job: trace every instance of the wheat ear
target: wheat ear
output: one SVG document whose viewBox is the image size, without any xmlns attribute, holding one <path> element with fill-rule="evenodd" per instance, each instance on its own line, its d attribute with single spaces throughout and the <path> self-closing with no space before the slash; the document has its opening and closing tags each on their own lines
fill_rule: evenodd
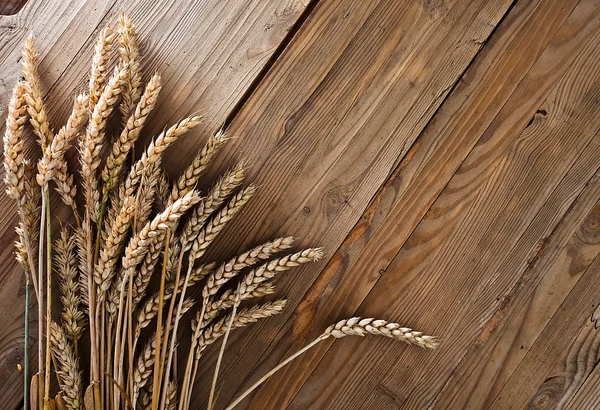
<svg viewBox="0 0 600 410">
<path fill-rule="evenodd" d="M 79 285 L 77 275 L 77 261 L 74 253 L 75 245 L 75 236 L 70 236 L 67 229 L 63 226 L 60 236 L 55 242 L 56 255 L 55 256 L 55 269 L 59 277 L 60 285 L 60 289 L 62 294 L 61 299 L 63 305 L 62 320 L 67 337 L 72 341 L 75 347 L 77 341 L 81 336 L 83 332 L 84 314 L 80 308 L 81 303 L 80 298 Z"/>
<path fill-rule="evenodd" d="M 4 166 L 5 172 L 4 179 L 7 195 L 15 200 L 20 201 L 22 192 L 24 187 L 24 164 L 23 166 L 24 156 L 23 149 L 24 145 L 24 141 L 22 137 L 24 126 L 27 120 L 27 106 L 25 96 L 26 87 L 24 82 L 18 82 L 13 91 L 8 110 L 8 114 L 6 118 L 6 127 L 3 140 L 4 146 Z"/>
<path fill-rule="evenodd" d="M 192 162 L 176 182 L 173 186 L 171 193 L 170 201 L 172 202 L 188 192 L 195 186 L 202 172 L 208 165 L 220 147 L 224 145 L 227 140 L 225 133 L 221 130 L 214 135 L 210 137 L 204 147 L 198 153 Z"/>
<path fill-rule="evenodd" d="M 114 143 L 102 173 L 102 177 L 104 182 L 105 191 L 112 189 L 118 181 L 118 177 L 121 171 L 129 153 L 133 147 L 139 136 L 148 116 L 155 106 L 161 89 L 160 81 L 160 77 L 157 73 L 151 79 L 134 111 L 128 119 L 119 137 Z"/>
<path fill-rule="evenodd" d="M 50 336 L 52 344 L 52 350 L 54 355 L 58 361 L 60 368 L 56 371 L 59 375 L 60 385 L 64 400 L 71 409 L 77 410 L 81 408 L 82 400 L 82 388 L 81 373 L 78 361 L 75 357 L 72 346 L 68 341 L 63 329 L 53 321 L 50 327 L 51 331 Z"/>
<path fill-rule="evenodd" d="M 27 107 L 30 117 L 30 122 L 33 127 L 34 132 L 38 137 L 43 150 L 53 140 L 53 133 L 49 124 L 45 107 L 43 102 L 38 70 L 37 71 L 38 53 L 35 47 L 35 40 L 33 36 L 29 36 L 26 41 L 22 53 L 22 63 L 23 75 L 26 81 L 27 89 L 26 95 Z"/>
<path fill-rule="evenodd" d="M 107 80 L 109 67 L 108 68 L 111 53 L 114 44 L 115 34 L 109 25 L 99 34 L 95 47 L 95 50 L 92 62 L 92 67 L 89 82 L 89 110 L 90 114 L 94 112 L 95 107 L 98 102 L 103 91 Z"/>
<path fill-rule="evenodd" d="M 66 151 L 70 148 L 73 142 L 82 128 L 87 118 L 87 109 L 88 99 L 86 95 L 79 95 L 75 100 L 72 112 L 65 126 L 63 126 L 52 140 L 52 142 L 46 146 L 41 159 L 38 163 L 38 170 L 37 181 L 40 186 L 43 186 L 56 176 L 57 171 L 65 169 L 67 167 L 60 167 L 61 163 L 65 162 L 64 155 Z"/>
<path fill-rule="evenodd" d="M 349 336 L 354 336 L 379 335 L 384 336 L 405 342 L 409 344 L 429 349 L 436 349 L 439 343 L 436 337 L 423 335 L 422 333 L 402 326 L 398 324 L 371 318 L 367 318 L 353 317 L 353 318 L 342 320 L 327 328 L 324 333 L 308 345 L 281 363 L 260 379 L 228 406 L 225 410 L 231 410 L 253 391 L 263 383 L 276 372 L 293 360 L 317 344 L 331 336 L 338 338 Z"/>
<path fill-rule="evenodd" d="M 124 84 L 123 99 L 120 108 L 123 121 L 127 123 L 129 117 L 133 113 L 140 98 L 141 92 L 141 78 L 140 59 L 138 41 L 136 29 L 131 19 L 125 13 L 121 13 L 119 21 L 118 32 L 119 54 L 122 65 L 129 65 L 129 70 L 128 75 Z"/>
<path fill-rule="evenodd" d="M 104 239 L 104 245 L 101 250 L 98 263 L 95 267 L 94 276 L 95 283 L 99 286 L 99 290 L 101 294 L 105 292 L 110 288 L 115 272 L 115 268 L 126 240 L 133 217 L 135 206 L 135 197 L 129 197 L 124 200 L 123 206 L 120 211 L 113 219 L 108 221 L 105 229 L 107 233 Z M 100 300 L 104 299 L 101 296 Z"/>
</svg>

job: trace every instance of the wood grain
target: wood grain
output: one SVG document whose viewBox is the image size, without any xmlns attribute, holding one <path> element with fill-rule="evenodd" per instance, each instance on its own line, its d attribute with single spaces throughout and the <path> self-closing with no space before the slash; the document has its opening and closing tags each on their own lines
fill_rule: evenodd
<svg viewBox="0 0 600 410">
<path fill-rule="evenodd" d="M 520 104 L 518 115 L 534 119 L 523 132 L 509 133 L 512 127 L 519 128 L 519 123 L 500 122 L 501 128 L 490 126 L 387 269 L 362 305 L 358 313 L 377 317 L 385 314 L 412 327 L 439 334 L 445 342 L 445 347 L 432 356 L 375 340 L 336 342 L 296 397 L 291 407 L 342 408 L 340 401 L 350 401 L 359 406 L 366 406 L 365 400 L 369 392 L 384 384 L 406 408 L 424 408 L 433 401 L 481 330 L 498 306 L 501 296 L 513 286 L 541 243 L 548 236 L 597 168 L 594 156 L 586 163 L 578 159 L 590 146 L 591 137 L 597 129 L 596 77 L 594 40 L 596 33 L 579 54 L 579 58 L 540 107 L 535 94 L 527 94 L 527 104 Z M 386 385 L 385 379 L 397 373 L 400 368 L 404 374 L 395 377 L 396 382 Z M 566 130 L 575 123 L 583 128 Z M 503 106 L 513 113 L 510 102 Z M 572 179 L 563 176 L 572 172 Z"/>
<path fill-rule="evenodd" d="M 296 0 L 263 2 L 209 1 L 199 6 L 191 1 L 169 2 L 168 6 L 151 1 L 75 1 L 71 2 L 31 0 L 16 16 L 0 16 L 0 106 L 4 110 L 20 68 L 18 58 L 22 42 L 30 32 L 36 33 L 41 56 L 40 73 L 47 91 L 47 103 L 54 126 L 63 122 L 78 90 L 84 89 L 91 63 L 92 49 L 98 30 L 108 24 L 114 24 L 121 10 L 129 11 L 141 35 L 142 52 L 144 60 L 143 69 L 146 78 L 156 71 L 162 74 L 163 88 L 157 109 L 145 131 L 145 139 L 161 129 L 164 125 L 192 112 L 201 112 L 207 120 L 201 130 L 177 146 L 179 153 L 169 159 L 169 169 L 175 173 L 193 156 L 207 134 L 218 129 L 252 84 L 298 19 L 308 3 Z M 22 274 L 14 261 L 13 252 L 15 213 L 14 204 L 4 195 L 0 195 L 0 207 L 3 211 L 0 223 L 3 268 L 0 274 L 0 299 L 5 313 L 0 320 L 0 394 L 8 408 L 16 406 L 22 396 L 20 376 L 16 368 L 22 354 L 23 289 Z"/>
<path fill-rule="evenodd" d="M 301 238 L 300 245 L 325 244 L 328 252 L 337 247 L 360 217 L 378 188 L 421 131 L 507 9 L 511 2 L 455 1 L 429 8 L 420 3 L 406 2 L 400 7 L 393 7 L 394 2 L 347 2 L 339 3 L 319 3 L 298 34 L 232 124 L 232 129 L 252 138 L 253 145 L 240 142 L 229 149 L 243 149 L 254 165 L 249 176 L 261 186 L 261 191 L 245 210 L 253 218 L 237 218 L 229 232 L 248 232 L 244 238 L 225 233 L 218 243 L 237 244 L 244 248 L 263 239 L 286 232 Z M 247 384 L 279 360 L 288 351 L 305 342 L 305 335 L 293 329 L 305 318 L 289 314 L 311 284 L 322 264 L 288 274 L 281 280 L 280 291 L 291 298 L 290 309 L 269 322 L 252 328 L 233 341 L 221 373 L 223 385 L 228 387 L 219 396 L 224 404 L 229 400 L 251 370 Z M 292 397 L 285 397 L 288 389 L 279 389 L 277 394 L 255 402 L 258 408 L 282 408 Z M 200 393 L 193 405 L 200 406 L 207 394 L 205 386 L 212 373 L 208 366 L 197 385 Z"/>
<path fill-rule="evenodd" d="M 332 322 L 355 313 L 394 320 L 442 337 L 438 352 L 422 351 L 379 338 L 328 340 L 280 372 L 239 407 L 256 409 L 547 408 L 593 409 L 598 405 L 600 336 L 589 316 L 599 307 L 600 227 L 600 4 L 595 0 L 466 0 L 370 1 L 346 0 L 190 1 L 111 0 L 87 1 L 32 0 L 15 16 L 0 16 L 0 112 L 2 116 L 19 69 L 19 48 L 30 31 L 36 33 L 42 57 L 41 71 L 54 126 L 64 122 L 74 94 L 85 87 L 94 39 L 100 27 L 115 21 L 122 8 L 131 14 L 142 35 L 145 78 L 158 70 L 165 83 L 157 112 L 146 128 L 146 140 L 166 124 L 192 112 L 201 112 L 207 120 L 200 130 L 177 144 L 167 155 L 166 168 L 175 176 L 208 136 L 226 121 L 233 139 L 207 174 L 213 177 L 243 158 L 252 163 L 248 178 L 260 186 L 258 194 L 220 236 L 205 257 L 223 259 L 273 237 L 289 233 L 299 238 L 297 246 L 324 245 L 327 256 L 320 262 L 287 273 L 277 282 L 278 294 L 291 299 L 284 314 L 232 335 L 219 377 L 219 409 L 280 361 L 307 343 Z M 16 364 L 22 360 L 22 275 L 12 255 L 15 219 L 13 203 L 0 194 L 0 262 L 0 396 L 4 408 L 18 408 L 22 392 Z M 217 346 L 206 352 L 191 407 L 205 407 Z M 184 330 L 180 351 L 187 349 L 189 328 Z"/>
<path fill-rule="evenodd" d="M 523 104 L 523 97 L 540 91 L 542 100 L 549 89 L 575 56 L 565 51 L 580 49 L 589 33 L 589 21 L 593 19 L 594 12 L 584 8 L 573 15 L 552 44 L 547 46 L 556 31 L 569 15 L 576 2 L 571 2 L 569 7 L 563 2 L 519 2 L 498 28 L 424 132 L 419 138 L 312 287 L 296 310 L 295 332 L 299 340 L 311 340 L 326 326 L 340 317 L 351 315 L 377 280 L 455 171 L 516 88 L 522 87 L 519 97 L 511 107 Z M 290 397 L 300 386 L 325 353 L 330 343 L 326 342 L 304 357 L 301 362 L 292 363 L 281 377 L 272 379 L 262 390 L 256 401 L 260 403 L 272 398 Z M 519 121 L 522 125 L 530 118 L 520 111 Z M 526 81 L 522 81 L 539 56 L 538 62 Z M 497 86 L 499 78 L 503 79 L 502 86 Z M 513 114 L 510 109 L 501 115 Z"/>
</svg>

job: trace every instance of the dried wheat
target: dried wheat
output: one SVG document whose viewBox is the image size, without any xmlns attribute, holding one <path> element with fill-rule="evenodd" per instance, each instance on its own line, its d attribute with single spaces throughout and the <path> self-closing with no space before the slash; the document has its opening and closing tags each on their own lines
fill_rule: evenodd
<svg viewBox="0 0 600 410">
<path fill-rule="evenodd" d="M 77 275 L 77 261 L 74 253 L 75 245 L 75 236 L 70 236 L 67 229 L 63 226 L 60 237 L 55 242 L 56 253 L 55 258 L 56 271 L 60 279 L 61 301 L 63 305 L 62 319 L 64 328 L 67 336 L 71 341 L 76 342 L 81 336 L 83 332 L 84 314 L 80 307 L 81 303 L 79 285 Z"/>
<path fill-rule="evenodd" d="M 129 65 L 129 70 L 128 75 L 123 88 L 123 100 L 120 107 L 120 111 L 124 122 L 127 123 L 129 117 L 135 110 L 141 95 L 141 75 L 139 49 L 136 29 L 131 19 L 125 13 L 121 13 L 118 30 L 119 55 L 122 65 Z"/>
<path fill-rule="evenodd" d="M 65 172 L 67 167 L 64 156 L 65 152 L 69 149 L 82 128 L 87 118 L 87 111 L 88 97 L 85 95 L 79 95 L 74 102 L 73 109 L 66 125 L 61 128 L 50 144 L 46 146 L 42 157 L 38 163 L 38 170 L 37 181 L 40 186 L 47 184 L 51 179 L 55 179 L 58 171 Z M 59 181 L 69 177 L 65 175 L 64 178 L 57 178 Z"/>
<path fill-rule="evenodd" d="M 27 120 L 27 106 L 25 98 L 25 92 L 26 88 L 24 82 L 18 82 L 13 91 L 8 110 L 6 121 L 6 127 L 3 140 L 4 146 L 4 166 L 5 172 L 4 179 L 7 195 L 15 200 L 20 201 L 24 185 L 24 164 L 23 166 L 24 156 L 23 151 L 24 141 L 22 137 L 24 126 Z"/>
<path fill-rule="evenodd" d="M 92 62 L 92 66 L 89 84 L 89 110 L 90 114 L 94 112 L 95 107 L 98 102 L 103 91 L 106 83 L 109 71 L 109 62 L 112 49 L 114 44 L 115 34 L 111 28 L 112 27 L 106 27 L 99 35 L 95 47 L 95 51 Z"/>
<path fill-rule="evenodd" d="M 180 196 L 184 195 L 192 189 L 197 183 L 201 173 L 208 165 L 211 160 L 219 149 L 227 140 L 225 133 L 221 130 L 214 135 L 211 136 L 202 150 L 198 152 L 198 153 L 192 162 L 180 177 L 174 185 L 171 192 L 170 202 L 177 200 Z"/>
<path fill-rule="evenodd" d="M 51 338 L 53 354 L 57 359 L 60 366 L 57 372 L 61 382 L 60 387 L 63 394 L 63 398 L 70 408 L 76 410 L 80 409 L 82 401 L 82 388 L 81 373 L 78 361 L 75 357 L 72 346 L 68 341 L 62 328 L 57 324 L 52 321 L 50 338 Z"/>
<path fill-rule="evenodd" d="M 142 96 L 134 111 L 128 119 L 119 137 L 113 144 L 111 151 L 101 174 L 104 182 L 106 191 L 112 189 L 118 181 L 118 177 L 126 160 L 128 155 L 139 137 L 148 116 L 156 104 L 161 87 L 160 82 L 160 76 L 156 73 L 148 83 Z"/>
<path fill-rule="evenodd" d="M 436 337 L 424 335 L 420 332 L 404 327 L 397 323 L 391 323 L 384 320 L 369 318 L 351 317 L 353 318 L 342 320 L 327 328 L 323 334 L 330 335 L 336 338 L 341 338 L 347 336 L 364 336 L 368 334 L 384 336 L 405 342 L 412 345 L 430 349 L 436 349 L 439 343 Z"/>
<path fill-rule="evenodd" d="M 27 108 L 30 118 L 30 123 L 32 124 L 34 132 L 39 137 L 39 142 L 43 149 L 50 144 L 53 138 L 53 133 L 49 124 L 45 107 L 43 102 L 39 76 L 37 68 L 39 54 L 35 48 L 35 41 L 33 36 L 29 36 L 26 41 L 22 53 L 22 63 L 23 75 L 26 81 L 26 94 Z"/>
</svg>

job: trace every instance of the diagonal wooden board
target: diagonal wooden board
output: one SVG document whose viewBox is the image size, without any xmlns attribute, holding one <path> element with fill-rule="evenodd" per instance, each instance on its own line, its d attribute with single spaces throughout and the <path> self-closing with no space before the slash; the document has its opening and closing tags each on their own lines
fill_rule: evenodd
<svg viewBox="0 0 600 410">
<path fill-rule="evenodd" d="M 556 39 L 557 47 L 566 43 L 564 34 L 585 40 L 570 55 L 570 59 L 577 58 L 557 84 L 554 74 L 549 97 L 538 75 L 567 56 L 558 54 L 554 64 L 540 57 L 540 67 L 532 73 L 529 86 L 524 81 L 503 108 L 395 257 L 360 308 L 368 315 L 392 314 L 413 325 L 441 335 L 447 348 L 432 355 L 392 347 L 384 341 L 335 343 L 292 403 L 291 408 L 314 407 L 341 408 L 340 400 L 350 400 L 359 407 L 375 400 L 382 403 L 385 397 L 408 408 L 421 408 L 430 405 L 439 390 L 448 384 L 457 391 L 456 401 L 433 402 L 441 408 L 461 408 L 468 403 L 476 408 L 485 405 L 466 393 L 463 385 L 453 386 L 455 368 L 465 353 L 488 341 L 493 346 L 484 325 L 496 310 L 506 308 L 499 298 L 513 286 L 549 236 L 598 167 L 597 141 L 590 142 L 598 127 L 598 72 L 594 67 L 598 57 L 596 43 L 598 34 L 597 5 L 593 2 L 581 2 L 572 16 L 573 20 Z M 513 388 L 523 383 L 525 370 L 514 380 Z M 475 363 L 469 362 L 462 371 L 469 375 Z M 361 371 L 369 361 L 368 369 L 381 369 L 377 373 Z M 597 199 L 592 194 L 586 205 L 591 208 Z M 506 388 L 506 397 L 512 397 L 514 390 Z M 483 385 L 480 393 L 488 393 L 488 387 Z M 322 380 L 336 380 L 326 385 Z M 499 408 L 506 408 L 504 399 Z"/>
<path fill-rule="evenodd" d="M 168 166 L 172 172 L 178 172 L 190 159 L 209 133 L 216 131 L 244 98 L 269 65 L 272 57 L 284 43 L 310 1 L 287 0 L 281 1 L 208 1 L 201 4 L 188 0 L 181 0 L 164 3 L 147 0 L 115 1 L 52 1 L 31 0 L 20 12 L 13 16 L 0 16 L 0 116 L 4 117 L 4 111 L 20 69 L 19 59 L 20 47 L 30 31 L 36 35 L 41 56 L 40 71 L 47 94 L 48 107 L 53 124 L 60 125 L 68 114 L 74 94 L 85 89 L 95 36 L 104 25 L 116 23 L 120 11 L 125 10 L 132 16 L 140 32 L 145 79 L 155 72 L 161 72 L 163 88 L 158 107 L 145 130 L 146 139 L 168 123 L 196 111 L 205 116 L 205 125 L 176 147 L 179 154 L 171 156 Z M 15 208 L 5 195 L 0 196 L 2 244 L 0 282 L 0 395 L 3 399 L 3 408 L 15 408 L 22 397 L 22 382 L 16 366 L 22 359 L 23 286 L 21 273 L 12 254 L 14 240 Z"/>
<path fill-rule="evenodd" d="M 326 244 L 329 256 L 360 218 L 377 189 L 404 155 L 462 74 L 512 2 L 454 1 L 429 9 L 418 3 L 344 1 L 318 4 L 294 40 L 232 123 L 232 129 L 255 139 L 255 145 L 239 144 L 256 165 L 251 171 L 252 179 L 259 183 L 263 194 L 254 199 L 245 212 L 255 217 L 235 219 L 230 234 L 224 234 L 219 243 L 240 244 L 240 249 L 277 234 L 291 233 L 299 237 L 301 245 Z M 300 330 L 311 317 L 302 312 L 287 310 L 284 314 L 234 337 L 220 374 L 223 389 L 218 399 L 226 404 L 235 392 L 271 367 L 290 351 L 306 343 L 306 333 Z M 323 264 L 292 271 L 278 281 L 280 292 L 290 298 L 291 310 L 297 305 Z M 282 408 L 296 391 L 286 387 L 256 399 L 255 408 Z M 197 384 L 200 393 L 191 406 L 202 406 L 213 370 L 210 366 L 205 369 Z M 235 237 L 232 232 L 250 232 L 246 238 Z M 292 372 L 276 380 L 289 380 L 296 375 Z M 349 406 L 351 402 L 340 400 L 339 406 Z M 250 369 L 253 376 L 245 378 Z"/>
</svg>

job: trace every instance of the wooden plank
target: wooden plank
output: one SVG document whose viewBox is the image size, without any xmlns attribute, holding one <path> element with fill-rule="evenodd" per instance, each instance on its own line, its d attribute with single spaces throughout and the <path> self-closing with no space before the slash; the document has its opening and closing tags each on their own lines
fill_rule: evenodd
<svg viewBox="0 0 600 410">
<path fill-rule="evenodd" d="M 302 239 L 298 246 L 321 243 L 334 250 L 358 220 L 378 188 L 421 131 L 512 2 L 460 1 L 443 3 L 445 7 L 427 7 L 428 3 L 383 1 L 379 2 L 344 1 L 319 3 L 295 39 L 232 124 L 232 131 L 251 136 L 253 145 L 236 141 L 230 147 L 232 157 L 239 146 L 255 165 L 249 175 L 262 187 L 259 193 L 245 210 L 253 218 L 238 218 L 215 245 L 246 247 L 276 234 L 291 233 Z M 289 315 L 320 269 L 321 264 L 292 272 L 281 279 L 280 292 L 291 299 L 290 307 L 284 314 L 243 333 L 243 339 L 235 334 L 221 371 L 224 388 L 219 400 L 224 403 L 231 399 L 249 371 L 253 372 L 246 384 L 278 360 L 296 343 L 304 343 L 292 329 L 295 319 Z M 201 392 L 192 406 L 202 406 L 213 370 L 208 365 L 196 385 Z M 280 408 L 287 403 L 281 396 L 255 402 L 259 408 Z"/>
<path fill-rule="evenodd" d="M 522 408 L 528 405 L 532 408 L 564 408 L 567 403 L 560 400 L 564 397 L 566 402 L 574 392 L 569 390 L 574 386 L 575 390 L 582 379 L 586 377 L 598 360 L 598 345 L 600 341 L 600 334 L 589 320 L 590 316 L 598 302 L 597 290 L 600 285 L 600 258 L 597 257 L 581 277 L 523 360 L 496 398 L 490 409 Z M 563 370 L 558 372 L 555 366 L 558 361 Z"/>
<path fill-rule="evenodd" d="M 588 409 L 592 409 L 600 407 L 600 396 L 599 392 L 600 386 L 600 368 L 596 363 L 596 366 L 576 394 L 573 399 L 569 404 L 567 408 L 569 410 Z"/>
<path fill-rule="evenodd" d="M 31 0 L 18 15 L 0 17 L 0 104 L 4 111 L 20 69 L 18 58 L 21 45 L 30 31 L 36 33 L 41 54 L 41 76 L 48 94 L 47 101 L 53 124 L 58 125 L 66 118 L 74 95 L 80 90 L 85 89 L 95 38 L 99 30 L 109 23 L 115 23 L 121 10 L 129 11 L 140 32 L 145 78 L 157 71 L 162 74 L 163 88 L 158 107 L 145 130 L 145 139 L 160 130 L 165 124 L 192 112 L 200 112 L 206 117 L 206 123 L 199 131 L 178 145 L 179 155 L 169 157 L 168 169 L 176 173 L 195 153 L 207 134 L 218 129 L 251 86 L 309 3 L 297 0 L 240 2 L 236 1 L 208 1 L 199 5 L 190 0 L 180 0 L 164 4 L 146 0 L 68 2 Z M 12 255 L 15 219 L 14 204 L 3 194 L 0 198 L 0 226 L 2 249 L 0 256 L 3 268 L 0 274 L 0 310 L 3 314 L 0 320 L 0 393 L 6 407 L 16 406 L 22 394 L 20 376 L 15 367 L 22 355 L 22 274 Z"/>
<path fill-rule="evenodd" d="M 4 0 L 2 4 L 0 4 L 0 15 L 12 15 L 18 13 L 24 6 L 27 2 L 27 0 Z"/>
<path fill-rule="evenodd" d="M 577 2 L 519 2 L 503 21 L 470 68 L 403 161 L 304 298 L 295 312 L 294 342 L 287 355 L 311 340 L 327 325 L 341 317 L 351 315 L 392 259 L 426 211 L 519 84 L 521 88 L 502 116 L 511 118 L 515 133 L 529 121 L 531 108 L 518 108 L 527 104 L 537 107 L 575 56 L 567 50 L 580 50 L 590 33 L 589 22 L 595 14 L 580 7 L 549 46 L 550 41 Z M 273 402 L 284 403 L 289 401 L 325 353 L 330 345 L 326 342 L 283 370 L 280 377 L 272 378 L 256 397 L 255 403 Z M 525 81 L 523 78 L 537 59 L 538 61 Z M 498 78 L 502 78 L 502 86 L 498 85 Z M 530 95 L 536 95 L 536 99 L 529 100 Z"/>
<path fill-rule="evenodd" d="M 364 399 L 389 373 L 401 368 L 404 373 L 400 382 L 387 386 L 408 409 L 428 406 L 497 307 L 500 296 L 514 285 L 542 240 L 549 235 L 596 168 L 577 159 L 587 148 L 597 125 L 597 102 L 596 98 L 598 74 L 594 68 L 596 32 L 567 74 L 540 108 L 536 93 L 516 95 L 512 102 L 521 101 L 517 116 L 534 119 L 516 141 L 510 130 L 519 126 L 519 121 L 502 121 L 490 127 L 382 276 L 363 304 L 367 315 L 398 318 L 409 326 L 440 334 L 446 346 L 435 354 L 405 349 L 380 340 L 336 342 L 292 403 L 291 407 L 317 407 L 338 408 L 339 400 L 365 406 Z M 381 366 L 380 370 L 366 374 L 362 368 L 374 369 Z M 572 166 L 573 174 L 558 184 Z M 515 116 L 510 100 L 505 106 Z M 501 113 L 497 118 L 501 119 L 508 113 Z"/>
<path fill-rule="evenodd" d="M 518 283 L 501 300 L 497 310 L 485 326 L 476 342 L 465 356 L 436 400 L 436 407 L 485 408 L 489 406 L 541 333 L 579 279 L 600 251 L 600 230 L 596 227 L 600 212 L 600 203 L 596 202 L 600 192 L 600 181 L 594 176 L 563 220 L 529 263 Z M 586 156 L 592 169 L 595 163 L 596 150 Z M 595 203 L 593 209 L 588 213 L 589 207 Z"/>
</svg>

